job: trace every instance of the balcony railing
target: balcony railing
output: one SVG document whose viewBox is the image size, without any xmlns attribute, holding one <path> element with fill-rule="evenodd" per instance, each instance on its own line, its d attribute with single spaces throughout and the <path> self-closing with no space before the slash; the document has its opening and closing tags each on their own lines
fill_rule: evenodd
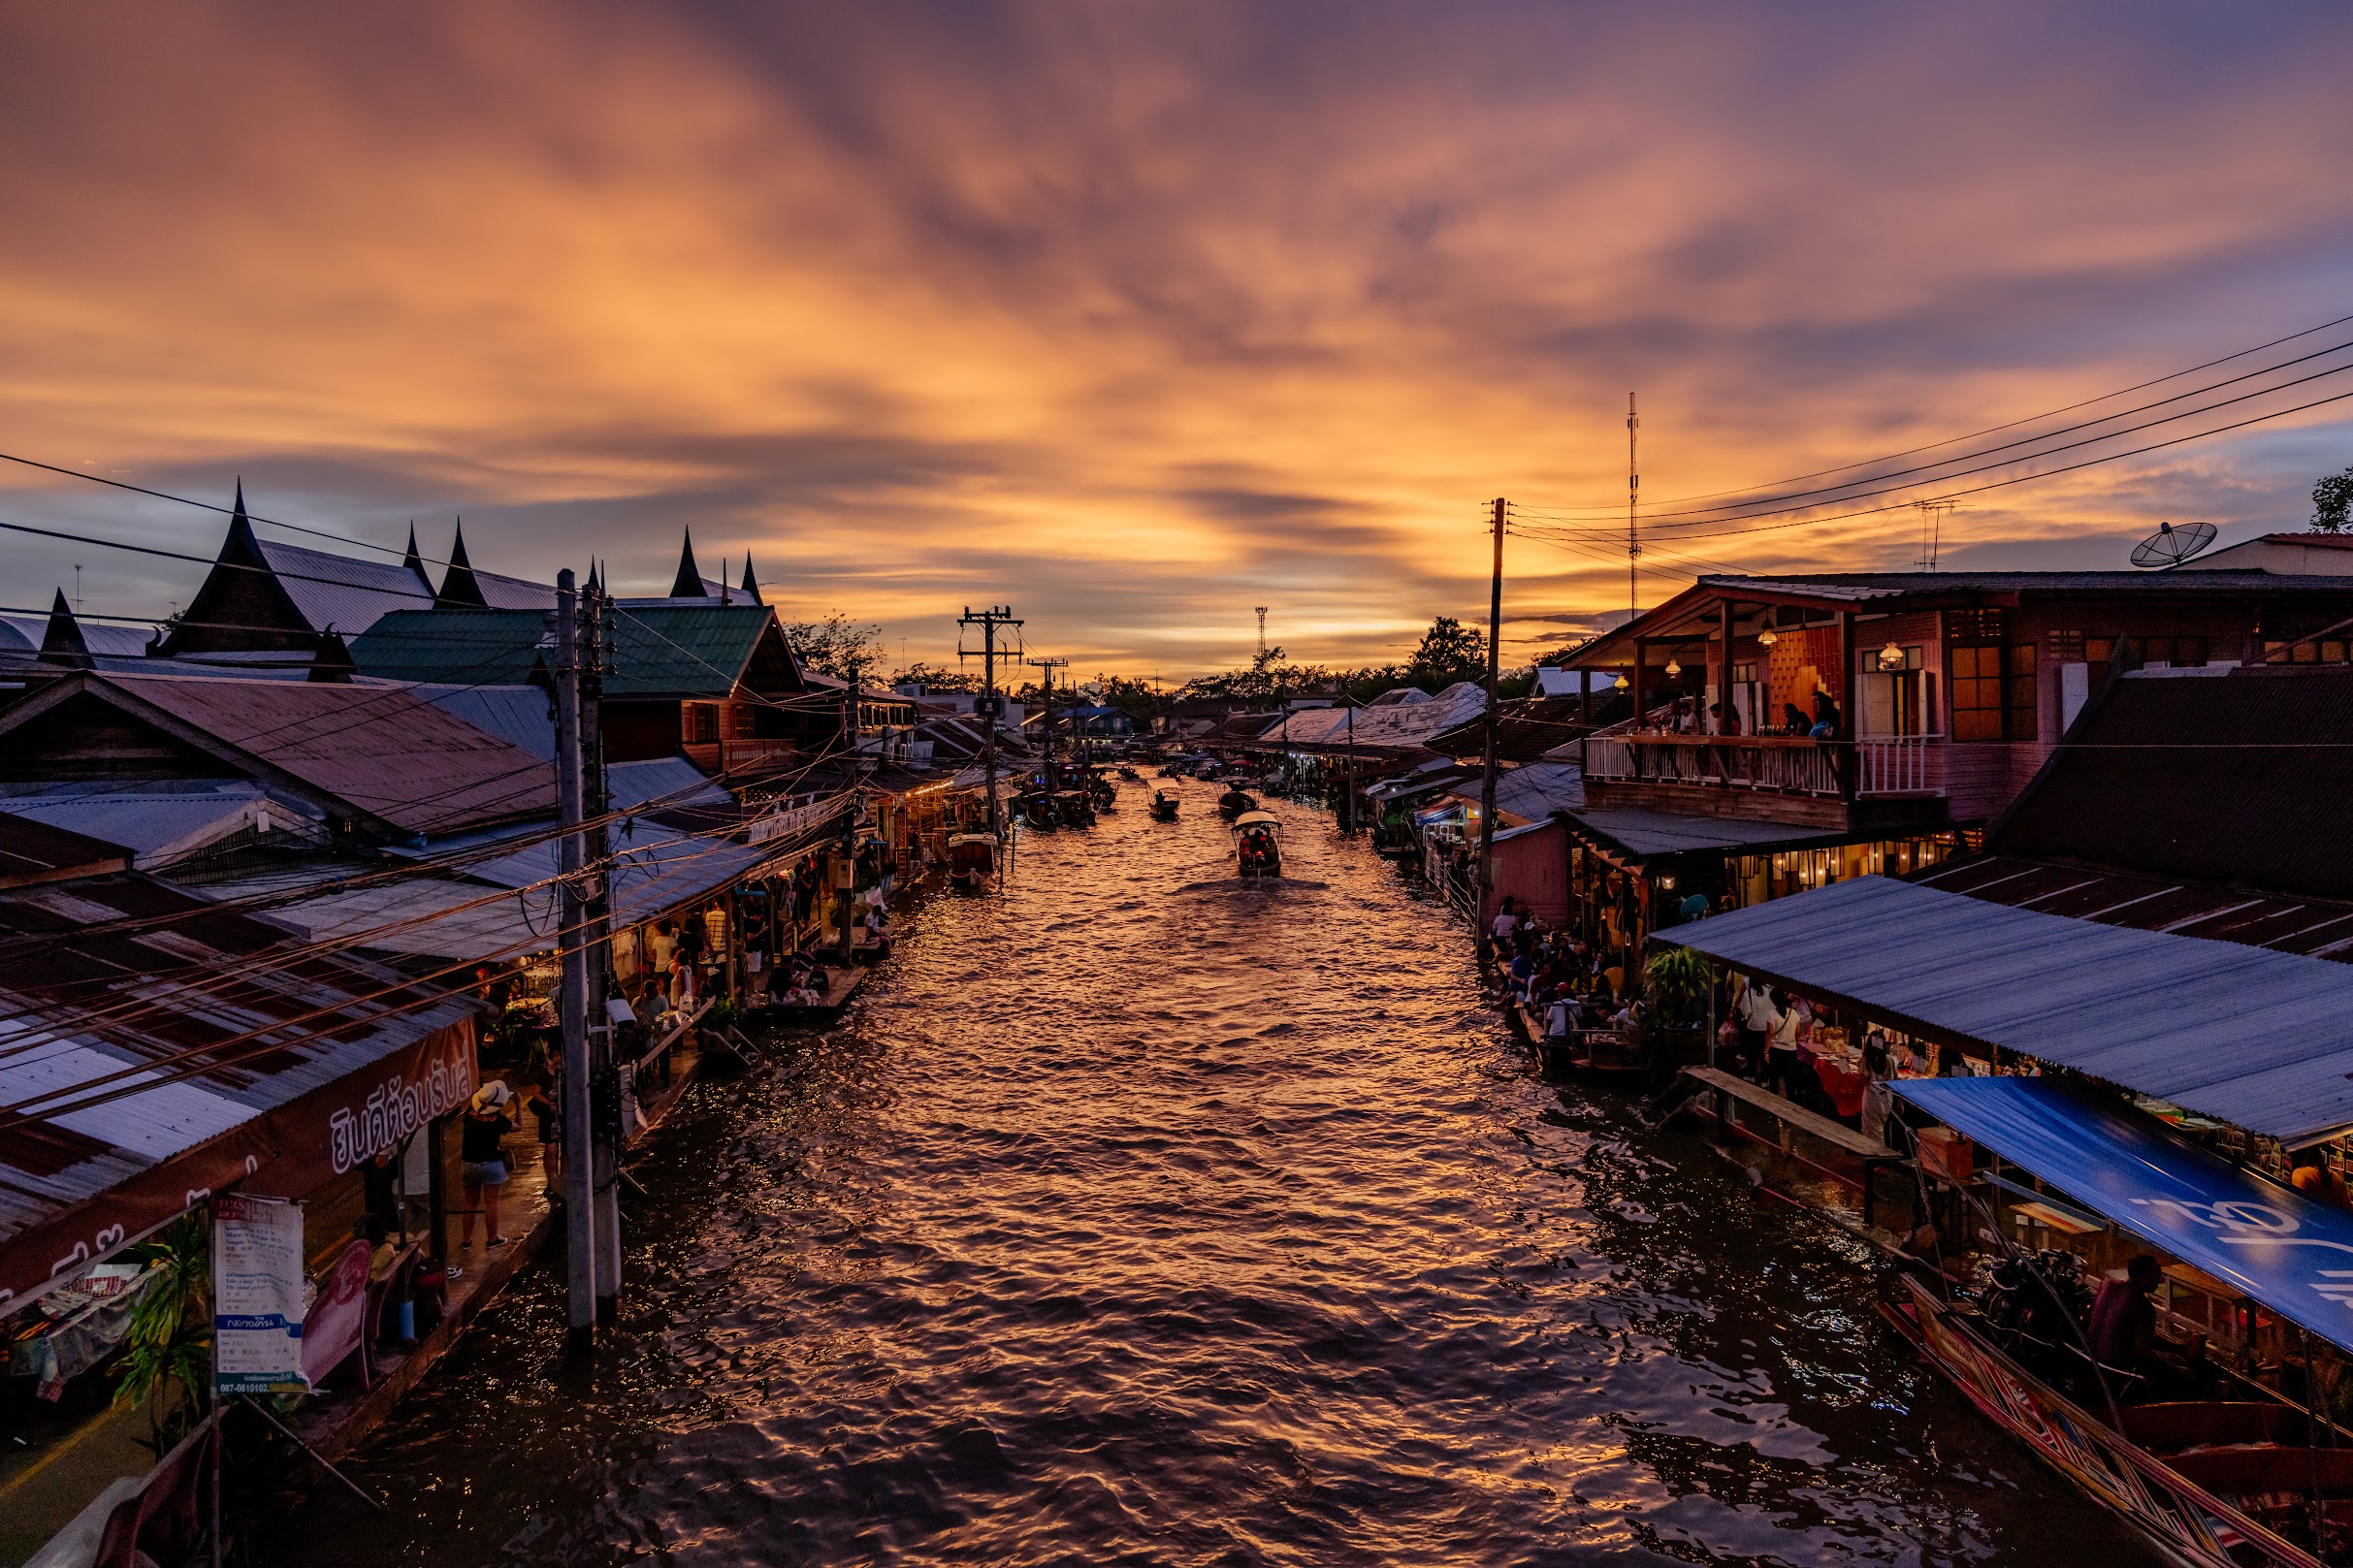
<svg viewBox="0 0 2353 1568">
<path fill-rule="evenodd" d="M 1842 765 L 1853 761 L 1855 796 L 1930 793 L 1930 754 L 1941 736 L 1903 736 L 1850 742 L 1820 741 L 1804 737 L 1698 735 L 1621 731 L 1592 736 L 1586 743 L 1586 777 L 1594 781 L 1678 784 L 1757 790 L 1832 799 L 1849 798 L 1841 779 Z"/>
</svg>

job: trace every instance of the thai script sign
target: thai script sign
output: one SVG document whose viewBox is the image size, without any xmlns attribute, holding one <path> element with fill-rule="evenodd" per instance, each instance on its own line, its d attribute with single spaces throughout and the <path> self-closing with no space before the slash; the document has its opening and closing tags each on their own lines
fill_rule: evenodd
<svg viewBox="0 0 2353 1568">
<path fill-rule="evenodd" d="M 338 1106 L 328 1119 L 333 1169 L 338 1176 L 380 1152 L 394 1149 L 435 1118 L 453 1110 L 474 1091 L 474 1057 L 471 1049 L 452 1047 L 434 1054 L 429 1063 L 412 1064 L 420 1075 L 406 1079 L 398 1070 L 372 1087 L 362 1104 Z"/>
<path fill-rule="evenodd" d="M 306 1286 L 301 1207 L 289 1200 L 224 1193 L 213 1200 L 212 1265 L 216 1388 L 220 1394 L 307 1392 L 302 1362 Z"/>
</svg>

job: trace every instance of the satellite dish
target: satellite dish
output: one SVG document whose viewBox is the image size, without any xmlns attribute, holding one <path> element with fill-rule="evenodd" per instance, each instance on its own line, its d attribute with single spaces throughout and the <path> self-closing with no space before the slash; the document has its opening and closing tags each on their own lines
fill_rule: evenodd
<svg viewBox="0 0 2353 1568">
<path fill-rule="evenodd" d="M 2217 529 L 2213 524 L 2201 522 L 2186 525 L 2176 530 L 2170 523 L 2161 523 L 2159 530 L 2135 547 L 2129 559 L 2136 567 L 2161 569 L 2176 566 L 2202 551 L 2214 540 Z"/>
</svg>

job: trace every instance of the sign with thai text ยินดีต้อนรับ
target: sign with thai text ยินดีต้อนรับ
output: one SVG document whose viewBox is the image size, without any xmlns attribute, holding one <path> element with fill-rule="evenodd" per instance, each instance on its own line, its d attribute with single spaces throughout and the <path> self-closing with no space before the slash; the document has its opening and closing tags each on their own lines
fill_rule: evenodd
<svg viewBox="0 0 2353 1568">
<path fill-rule="evenodd" d="M 236 1194 L 214 1196 L 212 1264 L 215 1340 L 215 1383 L 219 1394 L 306 1392 L 309 1388 L 302 1369 L 302 1327 L 306 1316 L 303 1210 L 293 1201 Z"/>
</svg>

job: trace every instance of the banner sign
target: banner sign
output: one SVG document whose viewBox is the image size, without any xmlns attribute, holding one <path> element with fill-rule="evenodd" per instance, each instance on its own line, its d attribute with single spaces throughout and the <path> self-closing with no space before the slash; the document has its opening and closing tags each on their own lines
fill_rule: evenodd
<svg viewBox="0 0 2353 1568">
<path fill-rule="evenodd" d="M 216 1390 L 221 1395 L 308 1392 L 302 1362 L 306 1289 L 303 1210 L 293 1201 L 232 1193 L 214 1196 L 212 1261 Z"/>
<path fill-rule="evenodd" d="M 824 823 L 839 811 L 839 800 L 828 799 L 798 807 L 771 812 L 756 819 L 748 830 L 747 841 L 754 845 L 771 842 L 796 834 Z"/>
</svg>

